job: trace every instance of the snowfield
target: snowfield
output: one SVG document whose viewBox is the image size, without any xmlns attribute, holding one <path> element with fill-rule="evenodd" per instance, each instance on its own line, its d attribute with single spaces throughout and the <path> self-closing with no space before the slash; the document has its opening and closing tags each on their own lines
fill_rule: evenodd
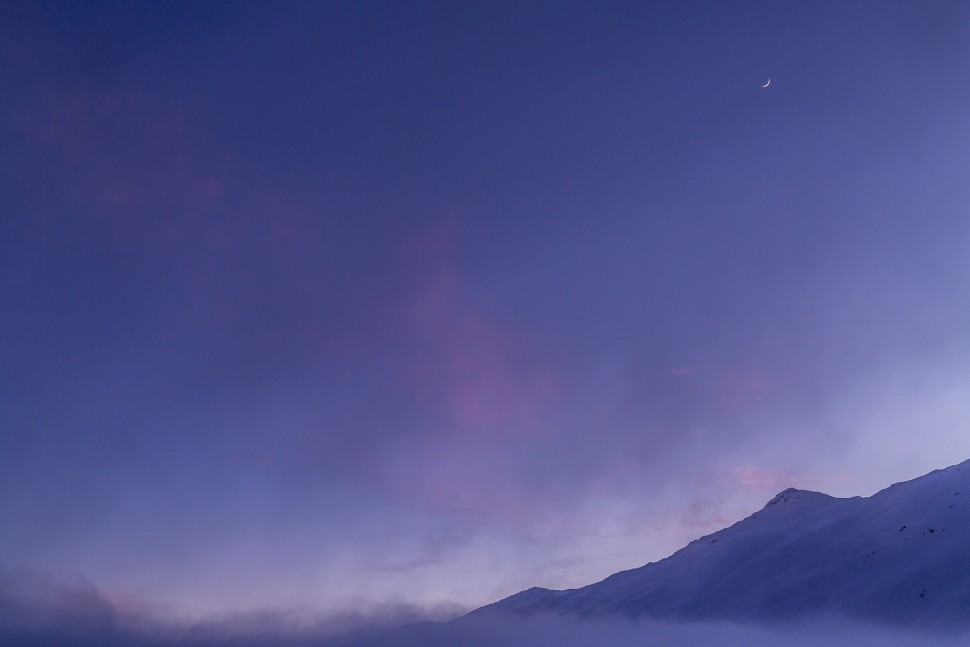
<svg viewBox="0 0 970 647">
<path fill-rule="evenodd" d="M 723 530 L 698 539 L 666 559 L 614 575 L 583 588 L 561 591 L 533 588 L 472 612 L 471 617 L 490 615 L 530 615 L 542 612 L 588 618 L 609 617 L 646 617 L 685 620 L 713 620 L 783 622 L 835 616 L 894 627 L 953 629 L 970 627 L 970 465 L 969 461 L 890 487 L 870 497 L 837 498 L 816 492 L 788 489 L 773 497 L 762 510 Z"/>
</svg>

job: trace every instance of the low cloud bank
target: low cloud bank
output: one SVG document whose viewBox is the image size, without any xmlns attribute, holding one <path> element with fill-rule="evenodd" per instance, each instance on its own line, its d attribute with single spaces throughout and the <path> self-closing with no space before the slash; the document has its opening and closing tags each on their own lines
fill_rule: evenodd
<svg viewBox="0 0 970 647">
<path fill-rule="evenodd" d="M 777 646 L 796 647 L 954 647 L 967 645 L 970 634 L 942 633 L 895 629 L 834 620 L 767 628 L 728 623 L 695 623 L 621 619 L 585 620 L 559 616 L 523 618 L 493 617 L 463 618 L 451 623 L 415 622 L 431 612 L 406 606 L 320 617 L 310 622 L 279 610 L 217 618 L 189 625 L 162 622 L 146 613 L 121 610 L 92 588 L 35 586 L 0 586 L 0 643 L 8 647 L 36 647 L 58 645 L 77 647 L 330 647 L 538 647 L 542 646 L 583 647 L 659 646 L 716 644 L 725 647 Z"/>
<path fill-rule="evenodd" d="M 94 587 L 81 585 L 69 586 L 56 584 L 36 575 L 0 571 L 0 645 L 7 647 L 44 647 L 67 645 L 74 647 L 271 647 L 328 647 L 332 645 L 371 645 L 397 628 L 430 619 L 454 617 L 464 611 L 457 607 L 425 608 L 412 605 L 374 605 L 365 609 L 319 614 L 312 614 L 275 609 L 211 617 L 195 622 L 180 622 L 164 618 L 153 610 L 134 601 L 117 603 Z"/>
<path fill-rule="evenodd" d="M 793 647 L 912 647 L 931 645 L 945 647 L 968 644 L 969 634 L 942 633 L 908 630 L 897 630 L 842 621 L 820 621 L 770 628 L 721 622 L 674 622 L 624 619 L 590 620 L 548 616 L 528 619 L 491 618 L 438 625 L 429 624 L 407 627 L 386 636 L 374 644 L 380 647 L 444 647 L 459 644 L 468 647 L 537 647 L 551 645 L 562 647 L 582 647 L 593 645 L 602 647 L 718 645 L 722 647 L 780 646 Z"/>
</svg>

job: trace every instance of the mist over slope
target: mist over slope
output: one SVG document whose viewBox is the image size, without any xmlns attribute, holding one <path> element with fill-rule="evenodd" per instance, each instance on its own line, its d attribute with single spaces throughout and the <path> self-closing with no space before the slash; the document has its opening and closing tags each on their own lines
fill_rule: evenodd
<svg viewBox="0 0 970 647">
<path fill-rule="evenodd" d="M 614 575 L 584 588 L 562 591 L 532 588 L 449 622 L 404 623 L 421 616 L 416 609 L 387 610 L 376 616 L 322 618 L 311 624 L 294 623 L 285 613 L 271 612 L 178 625 L 118 609 L 95 590 L 45 586 L 0 576 L 0 644 L 21 647 L 48 645 L 155 647 L 291 646 L 296 647 L 488 647 L 663 645 L 782 646 L 794 647 L 965 645 L 970 635 L 970 467 L 970 461 L 885 489 L 870 497 L 842 499 L 790 488 L 778 494 L 760 511 L 726 529 L 698 539 L 666 559 Z"/>
<path fill-rule="evenodd" d="M 533 588 L 472 612 L 471 617 L 498 614 L 528 615 L 545 612 L 583 617 L 627 616 L 679 619 L 783 622 L 834 614 L 848 618 L 891 626 L 953 629 L 970 627 L 970 460 L 885 489 L 870 497 L 836 498 L 821 493 L 790 489 L 777 494 L 762 510 L 729 527 L 695 541 L 666 559 L 613 575 L 600 582 L 577 589 L 561 591 Z"/>
<path fill-rule="evenodd" d="M 456 647 L 587 647 L 594 644 L 600 647 L 658 647 L 712 645 L 728 647 L 958 647 L 967 644 L 968 635 L 956 633 L 930 633 L 911 630 L 899 630 L 833 621 L 779 629 L 724 622 L 677 622 L 648 619 L 606 618 L 588 619 L 540 614 L 532 617 L 479 618 L 461 623 L 427 623 L 405 627 L 395 631 L 362 628 L 336 635 L 325 629 L 318 633 L 293 633 L 278 629 L 222 633 L 205 629 L 190 631 L 156 628 L 95 627 L 67 624 L 22 630 L 0 629 L 0 643 L 7 647 L 220 647 Z"/>
<path fill-rule="evenodd" d="M 775 627 L 755 626 L 730 622 L 674 621 L 640 618 L 636 619 L 615 617 L 581 618 L 558 615 L 539 614 L 531 616 L 478 616 L 462 622 L 409 627 L 371 642 L 345 642 L 345 647 L 452 647 L 458 645 L 465 647 L 586 647 L 593 645 L 600 647 L 658 647 L 712 645 L 729 647 L 947 647 L 967 644 L 967 634 L 956 632 L 929 632 L 911 629 L 901 630 L 828 618 L 811 623 Z"/>
</svg>

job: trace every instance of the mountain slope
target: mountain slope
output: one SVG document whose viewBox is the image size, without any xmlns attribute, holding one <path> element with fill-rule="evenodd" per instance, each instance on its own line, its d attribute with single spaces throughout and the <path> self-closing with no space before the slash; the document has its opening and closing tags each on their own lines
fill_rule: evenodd
<svg viewBox="0 0 970 647">
<path fill-rule="evenodd" d="M 870 497 L 841 499 L 814 492 L 791 489 L 779 493 L 760 511 L 726 529 L 698 539 L 666 559 L 614 575 L 584 588 L 562 591 L 533 588 L 472 612 L 471 616 L 501 613 L 530 614 L 543 611 L 582 616 L 626 615 L 692 619 L 785 620 L 832 613 L 899 625 L 970 626 L 970 465 L 968 461 L 883 490 Z"/>
</svg>

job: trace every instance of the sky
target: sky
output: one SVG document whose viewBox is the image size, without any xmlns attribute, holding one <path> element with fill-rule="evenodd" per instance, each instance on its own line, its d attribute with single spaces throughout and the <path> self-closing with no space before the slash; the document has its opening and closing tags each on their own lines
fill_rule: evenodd
<svg viewBox="0 0 970 647">
<path fill-rule="evenodd" d="M 856 497 L 970 457 L 970 8 L 963 2 L 325 2 L 11 2 L 0 3 L 0 593 L 56 598 L 55 608 L 84 611 L 93 604 L 152 618 L 209 619 L 270 612 L 312 618 L 348 613 L 446 617 L 531 587 L 574 588 L 662 557 L 751 513 L 788 486 Z"/>
</svg>

